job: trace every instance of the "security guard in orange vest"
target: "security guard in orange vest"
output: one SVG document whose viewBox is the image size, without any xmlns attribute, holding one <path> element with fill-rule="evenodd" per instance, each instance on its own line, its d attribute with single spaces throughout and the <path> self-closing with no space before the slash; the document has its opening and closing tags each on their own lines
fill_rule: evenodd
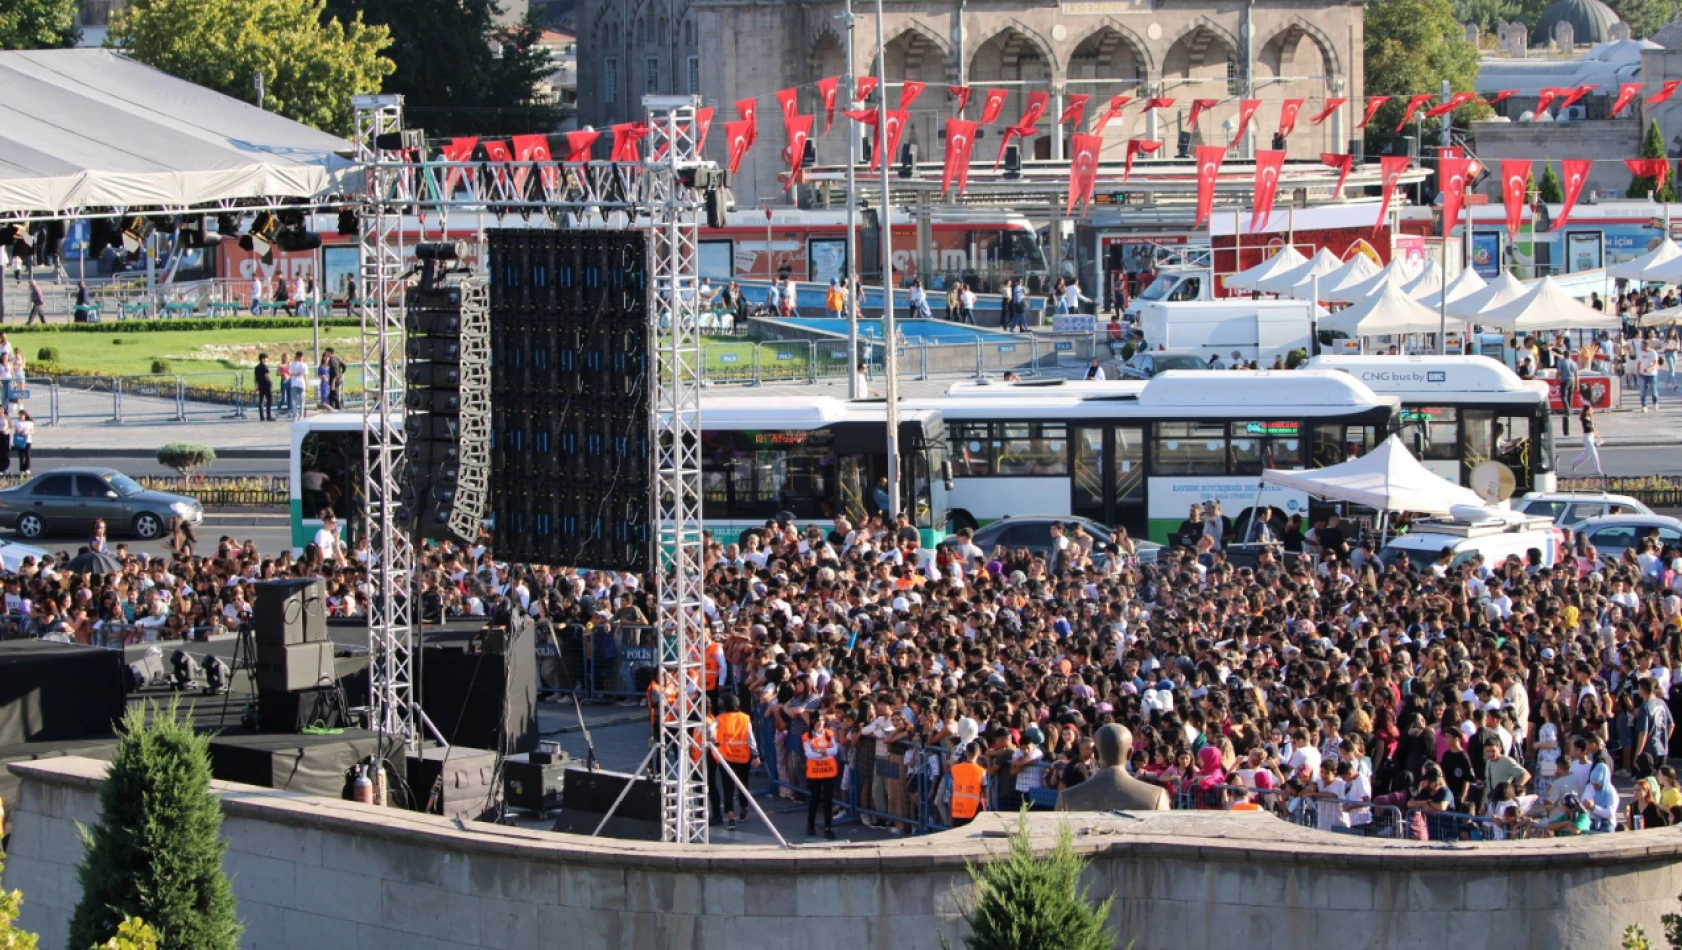
<svg viewBox="0 0 1682 950">
<path fill-rule="evenodd" d="M 746 821 L 747 801 L 741 789 L 747 787 L 751 767 L 761 761 L 748 714 L 740 712 L 740 699 L 731 692 L 722 697 L 722 711 L 717 718 L 715 729 L 715 745 L 724 766 L 741 781 L 740 787 L 719 771 L 717 762 L 710 782 L 713 793 L 715 814 L 724 815 L 729 830 L 735 830 L 738 821 Z"/>
<path fill-rule="evenodd" d="M 951 767 L 952 788 L 950 808 L 953 828 L 961 827 L 971 822 L 984 805 L 984 793 L 986 777 L 985 769 L 977 764 L 981 750 L 979 743 L 971 742 L 964 750 L 964 759 Z"/>
<path fill-rule="evenodd" d="M 830 730 L 826 712 L 820 708 L 814 712 L 810 732 L 803 738 L 808 786 L 808 816 L 806 833 L 808 837 L 816 836 L 815 821 L 821 809 L 824 820 L 824 838 L 834 840 L 832 812 L 835 786 L 838 781 L 840 769 L 837 757 L 838 745 L 835 734 Z"/>
<path fill-rule="evenodd" d="M 703 648 L 704 674 L 704 685 L 709 708 L 720 708 L 720 687 L 727 680 L 729 670 L 723 645 L 709 635 Z"/>
</svg>

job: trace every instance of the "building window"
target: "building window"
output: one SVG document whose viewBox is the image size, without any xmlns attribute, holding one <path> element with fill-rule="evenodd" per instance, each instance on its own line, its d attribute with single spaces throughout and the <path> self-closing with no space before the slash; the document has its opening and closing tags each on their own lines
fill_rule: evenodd
<svg viewBox="0 0 1682 950">
<path fill-rule="evenodd" d="M 604 60 L 604 87 L 603 92 L 605 102 L 609 104 L 617 104 L 618 94 L 618 64 L 616 58 L 609 57 Z"/>
<path fill-rule="evenodd" d="M 1233 57 L 1227 60 L 1226 67 L 1227 93 L 1230 97 L 1242 94 L 1242 88 L 1237 59 Z"/>
<path fill-rule="evenodd" d="M 654 57 L 647 57 L 645 61 L 645 74 L 646 84 L 645 93 L 659 93 L 659 59 Z"/>
<path fill-rule="evenodd" d="M 691 95 L 700 94 L 700 69 L 698 56 L 689 56 L 687 60 L 687 93 Z"/>
</svg>

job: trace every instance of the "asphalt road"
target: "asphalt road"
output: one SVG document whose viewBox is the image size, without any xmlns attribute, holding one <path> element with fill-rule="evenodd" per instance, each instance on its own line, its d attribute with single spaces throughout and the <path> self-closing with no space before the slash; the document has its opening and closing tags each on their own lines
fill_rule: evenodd
<svg viewBox="0 0 1682 950">
<path fill-rule="evenodd" d="M 259 551 L 266 555 L 276 554 L 291 545 L 290 528 L 277 520 L 274 524 L 253 525 L 247 524 L 207 524 L 198 526 L 195 530 L 198 539 L 197 552 L 212 555 L 220 538 L 227 535 L 242 543 L 248 540 L 255 541 Z M 8 528 L 0 536 L 6 539 L 33 545 L 54 553 L 65 552 L 73 556 L 86 539 L 77 535 L 54 535 L 43 540 L 27 541 Z M 167 557 L 166 538 L 146 542 L 118 533 L 110 538 L 115 545 L 127 545 L 129 551 Z"/>
</svg>

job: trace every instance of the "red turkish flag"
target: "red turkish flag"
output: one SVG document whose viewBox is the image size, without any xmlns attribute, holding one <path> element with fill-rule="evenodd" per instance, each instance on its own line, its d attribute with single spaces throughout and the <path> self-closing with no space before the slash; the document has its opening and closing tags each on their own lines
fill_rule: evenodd
<svg viewBox="0 0 1682 950">
<path fill-rule="evenodd" d="M 1539 115 L 1547 111 L 1554 101 L 1563 98 L 1567 91 L 1556 87 L 1546 87 L 1540 90 L 1537 104 L 1533 111 L 1533 115 Z"/>
<path fill-rule="evenodd" d="M 1119 115 L 1127 103 L 1131 101 L 1133 97 L 1121 95 L 1112 96 L 1109 106 L 1096 122 L 1092 134 L 1102 134 L 1109 122 Z"/>
<path fill-rule="evenodd" d="M 1066 124 L 1078 129 L 1090 99 L 1090 94 L 1070 94 L 1067 98 L 1067 105 L 1058 120 L 1058 126 Z"/>
<path fill-rule="evenodd" d="M 1438 118 L 1477 99 L 1476 93 L 1470 92 L 1459 92 L 1453 94 L 1441 104 L 1430 109 L 1425 112 L 1425 118 Z"/>
<path fill-rule="evenodd" d="M 1172 108 L 1175 102 L 1174 98 L 1151 98 L 1146 101 L 1141 111 L 1146 112 L 1160 108 Z"/>
<path fill-rule="evenodd" d="M 732 175 L 736 174 L 742 161 L 752 144 L 752 129 L 750 120 L 742 119 L 734 121 L 726 121 L 724 125 L 728 149 L 728 168 Z"/>
<path fill-rule="evenodd" d="M 1285 157 L 1284 150 L 1257 150 L 1255 154 L 1255 178 L 1251 222 L 1252 233 L 1265 228 L 1270 219 L 1273 206 Z"/>
<path fill-rule="evenodd" d="M 1324 108 L 1310 119 L 1311 124 L 1317 126 L 1321 124 L 1345 104 L 1347 98 L 1327 98 Z"/>
<path fill-rule="evenodd" d="M 547 163 L 552 161 L 547 136 L 540 134 L 514 135 L 511 140 L 515 157 L 521 162 Z M 517 190 L 524 191 L 531 169 L 523 166 L 515 169 L 515 186 Z M 540 168 L 542 180 L 547 187 L 555 187 L 557 170 L 551 166 Z"/>
<path fill-rule="evenodd" d="M 843 110 L 843 115 L 848 118 L 873 127 L 878 123 L 880 117 L 876 109 L 863 109 L 861 110 Z"/>
<path fill-rule="evenodd" d="M 1260 104 L 1260 99 L 1240 99 L 1237 120 L 1237 125 L 1232 142 L 1235 145 L 1242 141 L 1249 124 Z"/>
<path fill-rule="evenodd" d="M 787 88 L 776 92 L 775 96 L 782 116 L 785 132 L 789 130 L 798 112 L 798 88 Z"/>
<path fill-rule="evenodd" d="M 1135 157 L 1140 154 L 1148 155 L 1161 149 L 1163 142 L 1159 140 L 1136 140 L 1128 140 L 1125 153 L 1123 183 L 1128 180 Z"/>
<path fill-rule="evenodd" d="M 1472 160 L 1462 157 L 1439 157 L 1437 172 L 1439 189 L 1442 196 L 1442 224 L 1444 238 L 1448 236 L 1454 225 L 1460 219 L 1465 193 L 1471 173 Z"/>
<path fill-rule="evenodd" d="M 1095 187 L 1099 157 L 1102 146 L 1102 137 L 1074 132 L 1071 136 L 1071 160 L 1069 192 L 1065 215 L 1072 213 L 1076 201 L 1090 202 Z"/>
<path fill-rule="evenodd" d="M 871 93 L 878 88 L 879 82 L 879 78 L 872 76 L 859 76 L 856 82 L 856 93 L 855 100 L 862 101 L 868 98 Z"/>
<path fill-rule="evenodd" d="M 993 170 L 997 171 L 1013 137 L 1026 137 L 1033 134 L 1035 130 L 1030 128 L 1008 127 L 1003 130 L 1000 148 L 996 157 Z"/>
<path fill-rule="evenodd" d="M 1639 82 L 1622 83 L 1609 113 L 1614 118 L 1633 102 L 1642 89 L 1643 84 Z"/>
<path fill-rule="evenodd" d="M 1366 98 L 1366 109 L 1362 121 L 1356 126 L 1357 130 L 1364 129 L 1370 122 L 1377 112 L 1391 97 L 1387 96 L 1376 96 Z"/>
<path fill-rule="evenodd" d="M 840 76 L 818 79 L 817 86 L 825 109 L 826 123 L 824 129 L 826 135 L 832 126 L 837 104 Z"/>
<path fill-rule="evenodd" d="M 750 148 L 757 140 L 757 107 L 755 97 L 735 101 L 734 107 L 739 119 L 747 122 L 748 144 Z"/>
<path fill-rule="evenodd" d="M 457 137 L 442 148 L 442 159 L 447 162 L 468 162 L 479 140 L 477 137 Z M 466 168 L 451 168 L 446 173 L 444 190 L 446 195 L 454 194 L 456 187 L 466 175 Z"/>
<path fill-rule="evenodd" d="M 1190 128 L 1195 129 L 1198 120 L 1202 113 L 1215 107 L 1219 100 L 1213 99 L 1200 98 L 1192 100 L 1190 112 L 1186 125 Z"/>
<path fill-rule="evenodd" d="M 1280 137 L 1288 137 L 1294 129 L 1300 111 L 1306 100 L 1299 98 L 1282 100 L 1280 118 L 1277 133 Z"/>
<path fill-rule="evenodd" d="M 966 107 L 971 94 L 971 90 L 970 86 L 949 85 L 948 90 L 950 95 L 957 100 L 956 112 L 960 117 Z"/>
<path fill-rule="evenodd" d="M 1507 228 L 1510 239 L 1515 239 L 1519 231 L 1526 200 L 1527 185 L 1531 170 L 1531 159 L 1508 159 L 1501 161 L 1502 189 Z"/>
<path fill-rule="evenodd" d="M 1196 175 L 1197 189 L 1197 209 L 1194 230 L 1202 228 L 1207 221 L 1211 212 L 1215 187 L 1221 164 L 1227 151 L 1224 146 L 1214 145 L 1212 146 L 1197 146 L 1196 151 L 1197 171 Z"/>
<path fill-rule="evenodd" d="M 1396 133 L 1401 133 L 1406 124 L 1413 120 L 1414 116 L 1423 105 L 1434 97 L 1429 93 L 1415 95 L 1410 98 L 1401 120 L 1395 129 Z"/>
<path fill-rule="evenodd" d="M 926 89 L 926 83 L 917 81 L 907 81 L 902 84 L 900 92 L 899 111 L 908 110 L 912 103 Z"/>
<path fill-rule="evenodd" d="M 576 164 L 581 164 L 590 161 L 594 144 L 600 136 L 600 131 L 592 129 L 587 129 L 564 133 L 568 151 L 566 162 Z"/>
<path fill-rule="evenodd" d="M 1036 126 L 1043 115 L 1049 103 L 1049 93 L 1041 91 L 1034 91 L 1027 94 L 1027 102 L 1021 119 L 1015 124 L 1015 128 L 1032 130 Z"/>
<path fill-rule="evenodd" d="M 1644 105 L 1649 106 L 1661 103 L 1669 99 L 1682 84 L 1682 80 L 1665 80 L 1662 86 L 1661 91 L 1646 99 Z"/>
<path fill-rule="evenodd" d="M 1662 189 L 1668 179 L 1670 170 L 1669 161 L 1663 158 L 1624 159 L 1625 166 L 1636 176 L 1656 179 L 1653 187 L 1655 191 Z"/>
<path fill-rule="evenodd" d="M 1002 89 L 989 89 L 985 92 L 982 112 L 979 122 L 984 125 L 992 124 L 997 120 L 1008 97 L 1008 90 Z"/>
<path fill-rule="evenodd" d="M 1565 227 L 1577 201 L 1585 187 L 1592 168 L 1592 160 L 1561 160 L 1561 168 L 1564 185 L 1564 201 L 1561 213 L 1554 223 L 1552 230 L 1559 231 Z"/>
<path fill-rule="evenodd" d="M 715 107 L 702 107 L 696 111 L 696 124 L 695 147 L 697 158 L 704 155 L 705 145 L 715 113 Z"/>
<path fill-rule="evenodd" d="M 1334 198 L 1340 195 L 1347 178 L 1352 168 L 1352 155 L 1345 153 L 1321 153 L 1320 160 L 1323 164 L 1339 171 L 1340 176 L 1333 193 Z"/>
<path fill-rule="evenodd" d="M 886 112 L 886 147 L 873 150 L 871 169 L 876 169 L 885 151 L 889 158 L 889 162 L 893 160 L 892 156 L 897 154 L 899 141 L 904 127 L 908 120 L 908 111 L 903 109 Z M 877 143 L 881 145 L 884 137 L 882 128 L 878 128 Z"/>
<path fill-rule="evenodd" d="M 1517 90 L 1500 90 L 1495 95 L 1485 100 L 1485 104 L 1492 107 L 1501 102 L 1517 94 Z"/>
<path fill-rule="evenodd" d="M 946 130 L 945 157 L 942 175 L 942 196 L 945 197 L 952 183 L 956 180 L 960 197 L 967 186 L 967 177 L 978 123 L 957 118 L 948 118 L 945 125 Z"/>
<path fill-rule="evenodd" d="M 640 161 L 637 143 L 649 134 L 649 128 L 641 123 L 622 123 L 610 127 L 614 137 L 610 161 L 635 163 Z"/>
<path fill-rule="evenodd" d="M 1561 108 L 1569 107 L 1579 101 L 1587 95 L 1600 87 L 1597 85 L 1590 84 L 1588 85 L 1581 85 L 1567 91 L 1564 100 L 1561 104 Z"/>
<path fill-rule="evenodd" d="M 802 165 L 806 144 L 810 137 L 815 120 L 815 115 L 800 115 L 795 117 L 788 123 L 788 156 L 790 167 L 789 177 L 782 191 L 786 192 L 793 184 L 801 178 Z"/>
<path fill-rule="evenodd" d="M 512 155 L 507 142 L 500 140 L 492 140 L 486 139 L 483 143 L 487 162 L 508 162 L 512 160 Z"/>
<path fill-rule="evenodd" d="M 1373 230 L 1381 229 L 1387 221 L 1388 211 L 1394 191 L 1400 177 L 1410 166 L 1410 158 L 1404 156 L 1385 156 L 1381 158 L 1381 177 L 1382 197 L 1380 211 Z"/>
</svg>

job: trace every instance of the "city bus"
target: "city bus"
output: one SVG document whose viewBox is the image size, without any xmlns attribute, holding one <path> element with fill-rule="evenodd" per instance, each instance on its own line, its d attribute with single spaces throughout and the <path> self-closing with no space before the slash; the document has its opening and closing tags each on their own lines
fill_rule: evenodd
<svg viewBox="0 0 1682 950">
<path fill-rule="evenodd" d="M 1516 496 L 1529 491 L 1553 491 L 1556 487 L 1556 457 L 1549 417 L 1548 383 L 1541 380 L 1524 380 L 1502 362 L 1483 356 L 1449 356 L 1321 355 L 1310 360 L 1305 367 L 1346 372 L 1379 394 L 1396 396 L 1401 402 L 1399 434 L 1428 469 L 1450 480 L 1471 487 L 1473 468 L 1494 458 L 1512 470 Z"/>
<path fill-rule="evenodd" d="M 744 532 L 786 513 L 802 526 L 815 525 L 828 530 L 837 515 L 858 518 L 875 511 L 874 491 L 887 475 L 885 408 L 882 399 L 851 401 L 833 398 L 706 397 L 702 409 L 702 508 L 705 527 L 724 543 L 736 542 Z M 328 412 L 293 422 L 290 443 L 290 521 L 294 548 L 303 548 L 321 527 L 320 511 L 332 507 L 342 525 L 352 525 L 353 501 L 360 496 L 363 475 L 362 418 L 358 412 Z M 945 535 L 948 475 L 944 423 L 937 409 L 906 409 L 900 416 L 899 441 L 902 460 L 902 504 L 913 516 L 926 547 L 933 547 Z"/>
<path fill-rule="evenodd" d="M 1365 453 L 1385 440 L 1399 423 L 1400 401 L 1377 393 L 1348 374 L 1332 370 L 1286 372 L 1173 371 L 1144 382 L 955 384 L 942 398 L 907 400 L 907 408 L 938 410 L 944 418 L 954 479 L 948 500 L 951 530 L 984 524 L 1014 513 L 1067 514 L 1127 528 L 1132 534 L 1166 543 L 1194 503 L 1220 501 L 1224 514 L 1238 521 L 1261 501 L 1281 518 L 1309 511 L 1306 493 L 1259 484 L 1262 469 L 1324 467 Z"/>
</svg>

